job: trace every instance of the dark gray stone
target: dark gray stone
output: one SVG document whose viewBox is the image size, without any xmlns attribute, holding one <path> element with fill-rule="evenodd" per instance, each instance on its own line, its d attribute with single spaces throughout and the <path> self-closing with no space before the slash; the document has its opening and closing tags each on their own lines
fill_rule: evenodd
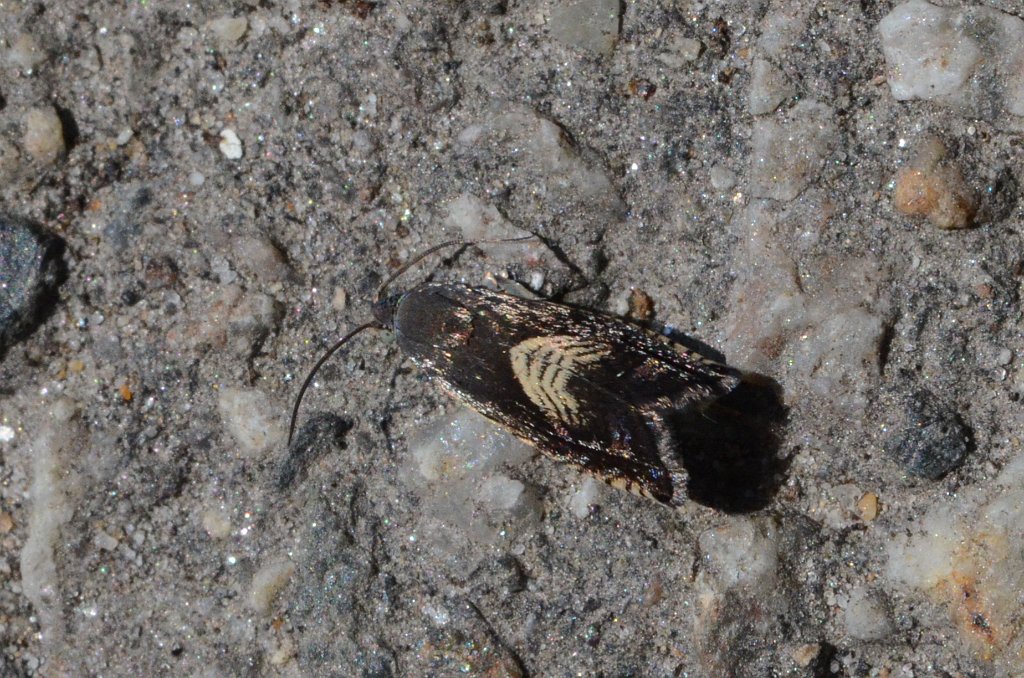
<svg viewBox="0 0 1024 678">
<path fill-rule="evenodd" d="M 936 480 L 959 467 L 963 462 L 970 448 L 971 440 L 970 430 L 963 424 L 955 410 L 943 403 L 930 392 L 922 390 L 910 395 L 904 404 L 905 422 L 885 443 L 885 451 L 897 461 L 913 476 Z"/>
<path fill-rule="evenodd" d="M 37 225 L 27 220 L 9 215 L 0 215 L 0 358 L 4 355 L 8 347 L 15 341 L 31 332 L 52 306 L 56 290 L 64 276 L 64 268 L 62 260 L 63 242 L 55 236 L 48 234 Z"/>
</svg>

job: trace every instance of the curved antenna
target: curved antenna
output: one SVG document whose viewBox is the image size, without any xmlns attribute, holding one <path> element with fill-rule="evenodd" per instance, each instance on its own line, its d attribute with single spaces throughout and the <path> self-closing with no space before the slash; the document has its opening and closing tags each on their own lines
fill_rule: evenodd
<svg viewBox="0 0 1024 678">
<path fill-rule="evenodd" d="M 438 250 L 453 246 L 468 247 L 483 244 L 496 244 L 523 241 L 537 238 L 536 234 L 531 234 L 513 238 L 493 239 L 469 241 L 465 240 L 454 240 L 446 241 L 430 247 L 416 255 L 400 267 L 380 284 L 375 293 L 373 300 L 374 305 L 379 302 L 384 291 L 391 283 L 410 268 Z"/>
<path fill-rule="evenodd" d="M 302 385 L 297 397 L 292 411 L 288 435 L 288 445 L 290 446 L 293 438 L 300 406 L 305 393 L 308 389 L 320 367 L 343 346 L 350 340 L 358 334 L 367 329 L 373 328 L 380 329 L 380 325 L 377 322 L 373 321 L 364 324 L 351 331 L 347 334 L 324 353 L 311 370 Z"/>
</svg>

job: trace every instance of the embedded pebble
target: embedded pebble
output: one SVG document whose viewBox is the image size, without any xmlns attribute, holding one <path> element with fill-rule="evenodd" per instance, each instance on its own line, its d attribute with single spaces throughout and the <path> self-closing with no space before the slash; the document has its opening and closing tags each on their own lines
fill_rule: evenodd
<svg viewBox="0 0 1024 678">
<path fill-rule="evenodd" d="M 850 636 L 858 640 L 871 641 L 882 640 L 892 633 L 893 629 L 888 610 L 884 602 L 878 594 L 865 587 L 857 587 L 850 591 L 840 603 L 843 610 L 843 621 Z"/>
<path fill-rule="evenodd" d="M 746 518 L 733 518 L 724 526 L 707 530 L 699 536 L 698 541 L 707 570 L 723 590 L 740 585 L 755 588 L 770 586 L 774 580 L 778 561 L 777 531 L 769 523 Z"/>
<path fill-rule="evenodd" d="M 114 551 L 120 544 L 119 540 L 105 532 L 101 531 L 94 536 L 93 543 L 100 549 L 106 551 Z"/>
<path fill-rule="evenodd" d="M 863 494 L 857 503 L 857 508 L 862 520 L 869 522 L 875 520 L 880 512 L 878 495 L 873 492 L 868 492 Z"/>
<path fill-rule="evenodd" d="M 227 128 L 220 132 L 221 141 L 218 146 L 222 154 L 227 158 L 231 160 L 236 160 L 242 158 L 244 153 L 243 144 L 233 129 Z"/>
<path fill-rule="evenodd" d="M 189 323 L 172 327 L 167 336 L 169 343 L 193 346 L 208 344 L 221 348 L 225 347 L 241 355 L 247 355 L 259 341 L 278 326 L 283 317 L 283 309 L 276 299 L 266 294 L 249 292 L 237 285 L 229 284 L 212 291 L 212 298 L 205 301 L 204 308 Z"/>
<path fill-rule="evenodd" d="M 687 63 L 697 60 L 705 47 L 699 40 L 678 34 L 673 34 L 664 39 L 662 49 L 657 56 L 658 60 L 669 68 L 683 68 Z"/>
<path fill-rule="evenodd" d="M 14 527 L 14 522 L 12 516 L 6 512 L 0 512 L 0 534 L 8 534 Z"/>
<path fill-rule="evenodd" d="M 24 134 L 22 141 L 22 148 L 40 164 L 53 164 L 65 151 L 65 146 L 63 125 L 55 110 L 51 107 L 33 108 L 26 112 L 23 118 Z"/>
<path fill-rule="evenodd" d="M 755 197 L 769 198 L 784 201 L 793 200 L 815 179 L 837 138 L 837 131 L 832 110 L 826 105 L 805 99 L 788 111 L 786 119 L 781 121 L 775 118 L 762 117 L 755 120 L 752 138 L 751 194 Z"/>
<path fill-rule="evenodd" d="M 557 238 L 569 259 L 585 272 L 595 272 L 600 266 L 600 248 L 592 246 L 594 235 L 622 222 L 627 207 L 603 166 L 587 159 L 559 125 L 529 109 L 513 109 L 464 128 L 460 133 L 454 151 L 456 160 L 471 169 L 476 168 L 477 180 L 486 185 L 493 181 L 493 167 L 516 179 L 509 186 L 513 189 L 504 203 L 503 213 L 516 225 L 533 224 L 540 214 L 559 214 Z M 541 235 L 554 235 L 539 223 L 537 230 Z"/>
<path fill-rule="evenodd" d="M 332 296 L 331 303 L 332 309 L 339 312 L 346 309 L 348 305 L 348 292 L 342 287 L 336 287 Z"/>
<path fill-rule="evenodd" d="M 504 469 L 513 468 L 533 456 L 534 450 L 473 411 L 463 408 L 419 432 L 410 443 L 410 463 L 416 469 L 406 477 L 420 494 L 415 529 L 418 543 L 448 563 L 453 572 L 465 577 L 497 545 L 506 544 L 535 526 L 541 515 L 541 506 L 535 490 L 503 473 Z"/>
<path fill-rule="evenodd" d="M 516 507 L 525 490 L 525 486 L 522 482 L 500 474 L 496 474 L 487 478 L 481 483 L 479 495 L 480 502 L 491 508 L 501 511 L 509 511 Z"/>
<path fill-rule="evenodd" d="M 230 517 L 227 511 L 218 506 L 204 510 L 201 515 L 201 523 L 204 530 L 212 539 L 222 539 L 228 537 L 231 532 L 231 524 Z"/>
<path fill-rule="evenodd" d="M 940 141 L 934 138 L 924 140 L 914 160 L 899 170 L 895 180 L 894 206 L 900 213 L 913 216 L 924 216 L 936 227 L 944 229 L 957 229 L 971 226 L 977 207 L 977 199 L 958 168 L 944 160 L 946 152 Z"/>
<path fill-rule="evenodd" d="M 731 359 L 750 368 L 770 371 L 820 402 L 843 413 L 862 413 L 869 397 L 877 387 L 881 352 L 885 335 L 885 315 L 891 302 L 880 285 L 884 275 L 875 258 L 821 259 L 806 268 L 814 274 L 801 277 L 786 252 L 787 245 L 777 239 L 788 209 L 766 200 L 756 200 L 736 214 L 730 229 L 741 241 L 746 252 L 736 258 L 737 279 L 732 290 L 723 347 Z"/>
<path fill-rule="evenodd" d="M 884 444 L 885 451 L 903 466 L 906 471 L 914 476 L 936 480 L 956 469 L 962 464 L 968 452 L 970 433 L 960 420 L 956 409 L 941 402 L 932 393 L 921 390 L 909 396 L 903 405 L 906 423 L 890 433 Z"/>
<path fill-rule="evenodd" d="M 938 7 L 923 0 L 911 0 L 897 6 L 880 22 L 878 29 L 887 66 L 890 91 L 897 100 L 925 99 L 937 101 L 996 122 L 1001 122 L 1000 111 L 1004 109 L 1016 115 L 1024 115 L 1024 20 L 990 7 L 974 6 L 948 8 Z"/>
<path fill-rule="evenodd" d="M 208 22 L 206 26 L 209 30 L 222 46 L 227 47 L 232 46 L 242 38 L 248 29 L 248 22 L 246 18 L 242 17 L 237 17 L 225 16 Z"/>
<path fill-rule="evenodd" d="M 529 270 L 532 284 L 534 271 L 541 274 L 540 285 L 548 275 L 560 280 L 572 274 L 539 237 L 532 237 L 530 232 L 517 227 L 506 219 L 496 207 L 469 193 L 463 193 L 446 204 L 446 225 L 461 232 L 463 240 L 474 242 L 490 258 L 502 263 L 522 266 Z M 518 239 L 512 242 L 484 242 L 504 239 Z"/>
<path fill-rule="evenodd" d="M 61 262 L 57 256 L 59 249 L 58 242 L 34 223 L 9 215 L 0 214 L 0 356 L 11 342 L 45 313 L 42 303 L 55 288 L 60 279 Z"/>
<path fill-rule="evenodd" d="M 264 236 L 243 236 L 235 241 L 233 250 L 234 254 L 233 260 L 252 277 L 262 283 L 266 284 L 283 281 L 288 277 L 290 270 L 284 255 L 276 245 Z"/>
<path fill-rule="evenodd" d="M 566 0 L 552 10 L 548 26 L 551 35 L 557 40 L 570 47 L 586 50 L 601 55 L 611 55 L 617 43 L 620 6 L 618 0 Z"/>
<path fill-rule="evenodd" d="M 40 47 L 37 40 L 31 34 L 20 34 L 12 40 L 6 54 L 8 61 L 18 68 L 26 71 L 30 71 L 36 66 L 44 61 L 46 57 L 45 53 Z"/>
<path fill-rule="evenodd" d="M 257 390 L 228 387 L 221 390 L 218 402 L 218 410 L 227 429 L 238 444 L 238 451 L 243 456 L 252 457 L 284 443 L 285 431 L 279 416 L 280 408 L 273 407 L 265 394 Z"/>
<path fill-rule="evenodd" d="M 753 63 L 747 107 L 748 112 L 754 115 L 761 115 L 773 112 L 784 100 L 795 96 L 796 89 L 783 72 L 769 61 L 763 58 L 756 58 Z"/>
<path fill-rule="evenodd" d="M 583 519 L 589 516 L 592 508 L 597 502 L 599 495 L 601 483 L 592 477 L 586 476 L 580 486 L 571 496 L 569 502 L 569 506 L 573 515 L 579 519 Z"/>
<path fill-rule="evenodd" d="M 56 550 L 63 531 L 73 515 L 74 509 L 70 499 L 82 490 L 79 483 L 83 482 L 83 474 L 73 472 L 73 464 L 79 459 L 81 442 L 87 438 L 78 416 L 78 405 L 69 399 L 55 401 L 42 416 L 43 424 L 32 442 L 30 501 L 26 540 L 20 554 L 21 585 L 24 595 L 32 604 L 44 634 L 60 637 L 63 632 L 60 599 L 52 595 L 60 586 Z"/>
<path fill-rule="evenodd" d="M 734 172 L 724 165 L 719 163 L 712 166 L 709 171 L 709 179 L 713 188 L 718 191 L 727 191 L 735 186 L 737 178 Z"/>
<path fill-rule="evenodd" d="M 248 598 L 249 607 L 254 611 L 262 615 L 266 615 L 271 612 L 274 601 L 280 592 L 288 583 L 295 571 L 294 563 L 284 558 L 270 560 L 261 566 L 253 576 Z"/>
</svg>

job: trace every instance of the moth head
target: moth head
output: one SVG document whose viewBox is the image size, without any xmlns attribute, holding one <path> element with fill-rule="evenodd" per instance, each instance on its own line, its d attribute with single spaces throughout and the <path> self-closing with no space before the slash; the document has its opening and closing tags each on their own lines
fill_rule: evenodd
<svg viewBox="0 0 1024 678">
<path fill-rule="evenodd" d="M 374 302 L 371 308 L 372 315 L 381 328 L 388 329 L 393 329 L 395 315 L 403 294 L 395 294 Z"/>
</svg>

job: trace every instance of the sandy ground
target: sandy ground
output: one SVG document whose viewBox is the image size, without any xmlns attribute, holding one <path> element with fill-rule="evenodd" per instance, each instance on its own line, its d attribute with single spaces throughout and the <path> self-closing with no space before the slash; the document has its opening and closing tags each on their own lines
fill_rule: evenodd
<svg viewBox="0 0 1024 678">
<path fill-rule="evenodd" d="M 717 1 L 579 3 L 429 0 L 210 3 L 0 2 L 0 194 L 6 242 L 34 243 L 39 231 L 58 238 L 43 252 L 6 244 L 4 280 L 16 307 L 0 361 L 0 670 L 4 676 L 406 676 L 459 674 L 497 676 L 1001 676 L 1023 672 L 1021 448 L 1021 126 L 999 77 L 979 70 L 943 98 L 895 96 L 878 26 L 896 3 Z M 478 284 L 506 276 L 543 296 L 619 315 L 653 304 L 654 322 L 690 336 L 759 382 L 760 391 L 726 400 L 680 437 L 696 500 L 675 510 L 609 487 L 535 453 L 452 400 L 401 354 L 389 333 L 366 334 L 323 370 L 303 405 L 297 445 L 286 445 L 288 414 L 306 370 L 340 334 L 368 319 L 375 286 L 415 253 L 444 240 L 535 233 L 542 241 L 430 258 L 395 283 L 400 291 L 429 278 Z M 994 14 L 930 25 L 951 34 L 950 69 L 992 22 L 1022 16 L 1018 2 L 988 2 Z M 999 63 L 997 52 L 968 63 Z"/>
</svg>

